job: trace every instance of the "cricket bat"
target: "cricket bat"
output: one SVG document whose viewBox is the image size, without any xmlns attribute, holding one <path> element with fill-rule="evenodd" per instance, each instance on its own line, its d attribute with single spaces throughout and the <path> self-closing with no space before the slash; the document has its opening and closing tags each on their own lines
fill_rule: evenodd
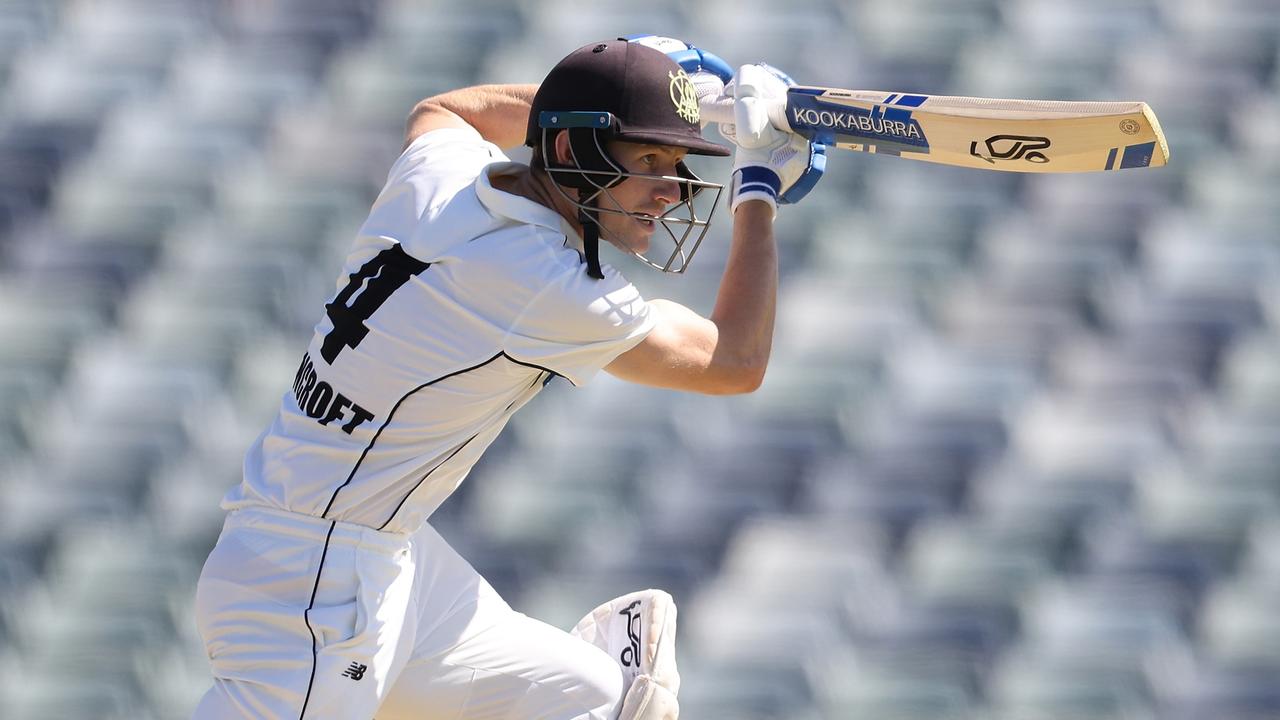
<svg viewBox="0 0 1280 720">
<path fill-rule="evenodd" d="M 797 86 L 789 89 L 787 101 L 769 109 L 772 124 L 838 148 L 978 169 L 1038 173 L 1072 173 L 1164 166 L 1169 156 L 1167 143 L 1154 112 L 1145 102 L 1107 102 L 992 99 Z M 705 121 L 734 123 L 732 102 L 706 102 L 700 107 Z"/>
</svg>

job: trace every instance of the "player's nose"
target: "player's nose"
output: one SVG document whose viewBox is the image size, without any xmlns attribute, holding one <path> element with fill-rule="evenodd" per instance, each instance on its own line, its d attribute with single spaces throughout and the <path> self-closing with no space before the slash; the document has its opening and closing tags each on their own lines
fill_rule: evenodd
<svg viewBox="0 0 1280 720">
<path fill-rule="evenodd" d="M 676 180 L 665 177 L 654 181 L 654 186 L 652 190 L 652 196 L 655 201 L 661 203 L 664 208 L 677 202 L 681 195 L 679 184 Z"/>
</svg>

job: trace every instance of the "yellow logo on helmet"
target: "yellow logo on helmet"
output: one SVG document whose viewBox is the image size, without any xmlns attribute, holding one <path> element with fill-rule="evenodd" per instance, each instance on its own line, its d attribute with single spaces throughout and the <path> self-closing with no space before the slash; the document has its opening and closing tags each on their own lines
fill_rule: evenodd
<svg viewBox="0 0 1280 720">
<path fill-rule="evenodd" d="M 670 95 L 678 115 L 688 122 L 697 124 L 700 120 L 700 113 L 696 90 L 692 80 L 682 68 L 674 73 L 669 72 L 670 84 Z"/>
</svg>

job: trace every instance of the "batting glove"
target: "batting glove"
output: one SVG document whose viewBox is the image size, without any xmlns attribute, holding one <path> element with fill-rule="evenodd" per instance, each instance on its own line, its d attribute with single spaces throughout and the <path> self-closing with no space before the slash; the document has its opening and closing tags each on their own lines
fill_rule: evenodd
<svg viewBox="0 0 1280 720">
<path fill-rule="evenodd" d="M 720 133 L 736 145 L 731 186 L 731 207 L 734 212 L 743 201 L 754 199 L 766 201 L 776 210 L 778 203 L 791 204 L 797 202 L 811 191 L 825 171 L 825 145 L 786 130 L 778 129 L 770 120 L 770 108 L 785 107 L 788 87 L 796 85 L 787 74 L 766 64 L 743 65 L 725 90 L 734 97 L 734 124 L 720 124 Z"/>
<path fill-rule="evenodd" d="M 693 83 L 696 95 L 700 103 L 705 100 L 719 98 L 724 95 L 726 84 L 732 80 L 733 70 L 729 64 L 717 56 L 684 41 L 669 37 L 652 35 L 630 35 L 626 40 L 644 45 L 662 52 L 678 64 L 690 77 Z M 708 124 L 705 120 L 702 125 Z"/>
</svg>

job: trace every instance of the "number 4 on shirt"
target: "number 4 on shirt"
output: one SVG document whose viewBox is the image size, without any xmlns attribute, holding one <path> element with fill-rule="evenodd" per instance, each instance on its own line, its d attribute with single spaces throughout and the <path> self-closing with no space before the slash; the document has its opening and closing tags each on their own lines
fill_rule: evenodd
<svg viewBox="0 0 1280 720">
<path fill-rule="evenodd" d="M 425 270 L 430 265 L 408 255 L 397 243 L 382 251 L 349 276 L 349 282 L 326 307 L 326 313 L 334 328 L 323 339 L 321 355 L 331 365 L 345 347 L 356 348 L 368 333 L 368 328 L 364 323 L 390 296 L 413 276 Z"/>
</svg>

